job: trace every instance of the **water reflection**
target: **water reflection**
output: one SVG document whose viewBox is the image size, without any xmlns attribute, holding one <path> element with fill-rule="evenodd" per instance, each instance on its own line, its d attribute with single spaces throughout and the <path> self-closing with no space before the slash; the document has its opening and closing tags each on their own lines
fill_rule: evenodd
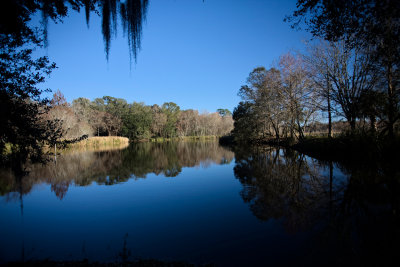
<svg viewBox="0 0 400 267">
<path fill-rule="evenodd" d="M 372 166 L 358 166 L 319 161 L 300 154 L 295 151 L 265 147 L 249 149 L 237 148 L 235 152 L 236 160 L 234 170 L 235 177 L 240 181 L 243 186 L 241 193 L 243 199 L 248 205 L 252 213 L 261 221 L 276 219 L 280 220 L 288 233 L 307 233 L 312 243 L 309 250 L 304 253 L 302 260 L 308 263 L 335 264 L 378 265 L 399 262 L 396 255 L 400 242 L 400 218 L 399 214 L 400 194 L 400 174 L 398 164 L 390 163 L 376 163 Z M 330 262 L 325 262 L 328 257 Z"/>
<path fill-rule="evenodd" d="M 87 258 L 93 261 L 127 261 L 137 258 L 167 259 L 197 263 L 214 263 L 218 266 L 261 266 L 298 265 L 303 266 L 350 265 L 375 266 L 399 264 L 397 253 L 400 242 L 400 167 L 394 162 L 374 163 L 367 166 L 355 166 L 332 162 L 323 162 L 293 151 L 268 147 L 236 148 L 233 152 L 221 147 L 215 142 L 180 142 L 174 143 L 142 143 L 120 150 L 71 153 L 65 154 L 46 165 L 26 165 L 27 177 L 21 172 L 17 175 L 10 170 L 2 170 L 0 176 L 0 213 L 3 217 L 0 221 L 0 261 L 32 259 L 51 259 L 58 260 Z M 50 185 L 43 190 L 35 190 L 35 185 L 44 183 Z M 95 185 L 113 185 L 130 180 L 123 184 L 108 187 Z M 1 199 L 15 199 L 21 202 L 5 201 Z M 54 195 L 63 200 L 54 202 Z M 71 187 L 71 185 L 88 186 L 92 187 Z"/>
<path fill-rule="evenodd" d="M 53 159 L 46 164 L 36 164 L 24 166 L 26 176 L 18 175 L 10 169 L 0 169 L 0 195 L 5 195 L 10 199 L 14 199 L 30 192 L 36 184 L 46 183 L 51 185 L 51 189 L 59 199 L 64 199 L 70 185 L 87 186 L 94 182 L 98 184 L 111 185 L 124 182 L 130 179 L 146 178 L 146 174 L 153 173 L 157 175 L 161 174 L 167 177 L 175 177 L 181 172 L 183 167 L 207 167 L 211 164 L 227 164 L 231 162 L 234 156 L 233 152 L 221 147 L 215 142 L 169 142 L 167 143 L 141 143 L 132 145 L 126 149 L 101 151 L 69 151 Z"/>
</svg>

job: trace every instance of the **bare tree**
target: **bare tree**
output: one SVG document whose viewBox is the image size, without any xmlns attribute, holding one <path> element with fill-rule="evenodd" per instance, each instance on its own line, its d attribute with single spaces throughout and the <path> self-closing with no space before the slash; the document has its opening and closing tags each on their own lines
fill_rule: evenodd
<svg viewBox="0 0 400 267">
<path fill-rule="evenodd" d="M 287 123 L 289 126 L 291 138 L 295 136 L 296 131 L 300 139 L 304 138 L 304 129 L 317 109 L 317 102 L 318 100 L 314 85 L 310 79 L 306 66 L 300 56 L 288 53 L 281 56 L 278 65 L 281 72 L 282 85 L 282 89 L 279 91 L 284 101 L 287 118 Z"/>
<path fill-rule="evenodd" d="M 304 130 L 316 113 L 318 100 L 313 83 L 309 77 L 309 73 L 301 57 L 292 53 L 288 53 L 280 57 L 275 67 L 267 70 L 263 67 L 256 67 L 250 74 L 247 80 L 247 84 L 241 87 L 239 94 L 245 102 L 241 104 L 234 112 L 234 118 L 238 118 L 234 126 L 247 132 L 249 127 L 253 133 L 252 138 L 256 138 L 274 137 L 279 140 L 283 136 L 287 136 L 289 132 L 291 137 L 304 138 Z M 248 138 L 245 133 L 243 138 Z M 240 123 L 246 126 L 241 127 Z"/>
<path fill-rule="evenodd" d="M 325 89 L 323 89 L 323 93 L 339 107 L 337 111 L 338 115 L 343 116 L 349 123 L 351 131 L 354 132 L 356 125 L 356 121 L 360 114 L 360 106 L 359 104 L 361 95 L 368 91 L 372 91 L 376 84 L 378 77 L 373 65 L 368 51 L 359 49 L 349 49 L 342 40 L 337 42 L 323 43 L 312 48 L 309 62 L 312 64 L 315 71 L 319 77 L 317 80 L 320 88 L 324 87 L 323 83 L 326 83 Z"/>
<path fill-rule="evenodd" d="M 308 45 L 309 50 L 308 53 L 303 55 L 303 58 L 307 65 L 307 68 L 309 72 L 309 76 L 314 81 L 315 87 L 317 93 L 321 99 L 320 103 L 319 108 L 322 112 L 327 112 L 328 116 L 328 137 L 331 138 L 332 136 L 332 116 L 336 110 L 336 103 L 332 101 L 333 96 L 332 93 L 332 82 L 329 75 L 329 66 L 331 63 L 328 52 L 330 44 L 325 41 L 319 40 L 318 42 L 312 45 Z"/>
<path fill-rule="evenodd" d="M 233 129 L 233 119 L 231 114 L 228 114 L 221 117 L 221 121 L 219 123 L 218 135 L 222 136 L 227 135 L 229 135 Z"/>
<path fill-rule="evenodd" d="M 114 116 L 107 112 L 101 112 L 101 118 L 103 123 L 103 127 L 104 127 L 108 135 L 109 136 L 114 135 L 118 135 L 118 133 L 121 129 L 122 125 L 122 123 L 121 119 L 115 116 Z"/>
<path fill-rule="evenodd" d="M 59 126 L 62 133 L 63 139 L 75 139 L 80 137 L 84 135 L 92 135 L 92 130 L 88 123 L 84 121 L 79 120 L 74 111 L 67 102 L 63 94 L 58 90 L 57 90 L 50 102 L 51 106 L 50 105 L 48 112 L 44 115 L 45 119 L 50 120 L 56 120 L 60 122 Z"/>
<path fill-rule="evenodd" d="M 198 123 L 198 111 L 197 111 L 191 109 L 187 110 L 183 110 L 179 115 L 177 123 L 177 132 L 179 136 L 193 136 L 195 135 L 196 127 Z"/>
</svg>

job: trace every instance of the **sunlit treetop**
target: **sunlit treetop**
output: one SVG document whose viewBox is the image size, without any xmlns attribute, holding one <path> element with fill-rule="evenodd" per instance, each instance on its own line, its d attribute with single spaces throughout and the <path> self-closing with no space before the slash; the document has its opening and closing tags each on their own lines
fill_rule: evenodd
<svg viewBox="0 0 400 267">
<path fill-rule="evenodd" d="M 8 37 L 12 38 L 16 46 L 20 46 L 29 43 L 34 43 L 38 46 L 43 40 L 46 45 L 47 35 L 47 24 L 49 19 L 54 21 L 55 23 L 62 22 L 64 17 L 68 15 L 71 10 L 79 12 L 85 10 L 87 24 L 89 25 L 90 14 L 94 13 L 102 17 L 102 24 L 101 24 L 106 56 L 108 58 L 112 37 L 116 35 L 118 24 L 118 19 L 120 19 L 123 33 L 127 37 L 131 58 L 136 60 L 137 52 L 140 48 L 142 27 L 142 23 L 145 21 L 148 4 L 148 0 L 2 0 L 0 4 L 0 38 Z M 27 25 L 37 11 L 42 13 L 42 22 L 41 27 L 42 33 L 40 37 L 35 30 Z"/>
</svg>

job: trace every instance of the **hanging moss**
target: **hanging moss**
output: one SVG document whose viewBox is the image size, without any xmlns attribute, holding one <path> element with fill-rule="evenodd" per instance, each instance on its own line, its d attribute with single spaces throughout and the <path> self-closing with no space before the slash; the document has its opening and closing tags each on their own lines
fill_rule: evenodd
<svg viewBox="0 0 400 267">
<path fill-rule="evenodd" d="M 61 21 L 63 17 L 67 16 L 69 8 L 79 12 L 83 7 L 85 10 L 86 22 L 89 27 L 90 13 L 94 12 L 102 17 L 102 21 L 101 25 L 107 61 L 108 59 L 112 38 L 117 36 L 118 22 L 118 16 L 120 17 L 123 36 L 127 38 L 129 49 L 130 59 L 136 61 L 137 53 L 140 48 L 142 28 L 142 24 L 145 19 L 148 5 L 148 0 L 58 0 L 54 1 L 50 0 L 39 0 L 40 4 L 35 6 L 31 6 L 31 12 L 33 13 L 37 10 L 41 10 L 42 14 L 43 37 L 45 41 L 45 45 L 47 45 L 47 26 L 49 18 L 56 22 Z M 29 3 L 30 1 L 25 2 Z"/>
</svg>

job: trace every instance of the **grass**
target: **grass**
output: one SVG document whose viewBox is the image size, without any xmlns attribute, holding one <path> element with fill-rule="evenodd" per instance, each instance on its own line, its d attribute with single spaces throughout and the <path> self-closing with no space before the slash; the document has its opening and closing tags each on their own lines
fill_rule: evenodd
<svg viewBox="0 0 400 267">
<path fill-rule="evenodd" d="M 91 148 L 112 147 L 116 147 L 125 146 L 129 145 L 129 139 L 125 137 L 113 136 L 102 136 L 100 137 L 90 137 L 86 139 L 73 144 L 68 145 L 68 148 L 74 148 L 72 149 L 81 148 Z"/>
</svg>

